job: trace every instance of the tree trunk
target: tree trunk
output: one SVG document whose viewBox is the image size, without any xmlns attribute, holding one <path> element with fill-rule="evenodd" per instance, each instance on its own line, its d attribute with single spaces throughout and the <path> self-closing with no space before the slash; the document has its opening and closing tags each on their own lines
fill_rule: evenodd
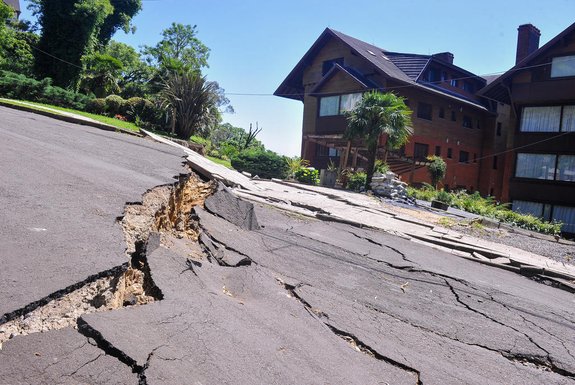
<svg viewBox="0 0 575 385">
<path fill-rule="evenodd" d="M 365 187 L 366 191 L 369 190 L 373 175 L 375 163 L 377 152 L 378 143 L 376 141 L 376 143 L 372 145 L 368 145 L 367 150 L 367 168 L 366 170 L 367 174 L 366 183 Z"/>
</svg>

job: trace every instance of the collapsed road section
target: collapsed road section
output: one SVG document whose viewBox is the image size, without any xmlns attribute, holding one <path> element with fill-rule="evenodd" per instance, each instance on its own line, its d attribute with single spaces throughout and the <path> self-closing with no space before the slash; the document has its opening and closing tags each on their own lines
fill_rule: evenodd
<svg viewBox="0 0 575 385">
<path fill-rule="evenodd" d="M 0 384 L 62 382 L 66 383 L 173 384 L 267 384 L 271 383 L 334 384 L 471 384 L 497 383 L 514 384 L 567 384 L 575 382 L 575 358 L 573 294 L 537 283 L 508 271 L 492 268 L 382 232 L 334 222 L 327 222 L 241 200 L 225 187 L 192 175 L 182 175 L 177 183 L 148 190 L 140 204 L 129 204 L 118 222 L 124 231 L 130 262 L 119 276 L 131 270 L 143 278 L 131 286 L 142 287 L 142 293 L 126 290 L 118 302 L 118 286 L 99 297 L 115 298 L 116 308 L 102 299 L 104 310 L 74 313 L 75 325 L 11 338 L 0 352 Z"/>
</svg>

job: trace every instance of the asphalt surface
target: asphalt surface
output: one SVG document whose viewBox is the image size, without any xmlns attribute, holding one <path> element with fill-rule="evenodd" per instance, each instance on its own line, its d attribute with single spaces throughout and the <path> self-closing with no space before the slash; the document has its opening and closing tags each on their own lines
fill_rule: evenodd
<svg viewBox="0 0 575 385">
<path fill-rule="evenodd" d="M 172 177 L 184 171 L 182 153 L 168 146 L 126 135 L 63 122 L 38 115 L 0 107 L 0 258 L 2 265 L 0 272 L 0 318 L 54 293 L 126 262 L 125 245 L 120 227 L 116 223 L 116 218 L 122 215 L 126 202 L 140 201 L 142 193 L 156 185 L 175 182 Z"/>
<path fill-rule="evenodd" d="M 252 206 L 221 189 L 193 212 L 194 228 L 200 232 L 199 241 L 179 238 L 170 232 L 152 235 L 146 247 L 147 266 L 162 299 L 150 304 L 85 315 L 78 319 L 77 330 L 69 328 L 16 337 L 6 342 L 0 353 L 0 384 L 249 384 L 575 384 L 575 296 L 511 272 L 486 266 L 387 233 L 312 219 L 261 205 Z M 50 205 L 60 204 L 40 216 L 48 225 L 80 216 L 66 228 L 71 231 L 93 215 L 99 228 L 84 226 L 59 247 L 45 241 L 51 252 L 67 253 L 69 263 L 46 252 L 42 256 L 48 263 L 39 272 L 54 272 L 62 286 L 74 280 L 60 275 L 50 265 L 91 273 L 90 264 L 103 255 L 113 255 L 97 269 L 122 262 L 122 237 L 113 221 L 124 201 L 135 200 L 153 183 L 162 184 L 180 169 L 178 154 L 144 141 L 57 123 L 44 131 L 53 132 L 51 148 L 61 146 L 60 140 L 78 144 L 69 150 L 74 154 L 63 166 L 83 158 L 84 181 L 74 172 L 68 172 L 72 196 L 87 195 L 91 188 L 108 198 L 84 197 L 83 206 L 46 191 L 60 186 L 45 179 L 40 188 L 27 186 L 15 176 L 2 183 L 1 201 L 15 206 L 8 213 L 28 212 L 24 218 L 34 219 L 34 210 L 19 206 L 43 195 L 53 196 Z M 27 259 L 32 276 L 14 275 L 13 293 L 34 281 L 34 267 L 44 261 L 26 250 L 42 251 L 27 229 L 43 225 L 13 220 L 21 226 L 11 225 L 11 238 L 1 234 L 2 240 L 20 239 L 22 250 L 14 243 L 12 251 Z M 122 162 L 109 154 L 121 153 L 131 146 L 146 160 L 133 159 L 133 175 L 128 186 L 121 183 L 124 178 L 96 176 L 99 168 L 89 167 L 91 158 L 109 172 Z M 45 173 L 53 152 L 43 149 L 40 172 L 28 163 L 21 163 L 22 175 L 42 182 Z M 39 128 L 31 140 L 41 152 L 45 134 Z M 83 243 L 92 253 L 74 259 L 76 248 Z M 4 193 L 15 184 L 28 200 Z M 2 127 L 0 140 L 20 135 Z M 18 157 L 8 149 L 9 157 L 2 151 L 2 179 L 6 159 Z M 100 203 L 100 215 L 92 214 L 93 199 Z M 58 285 L 47 281 L 33 283 L 38 287 Z"/>
</svg>

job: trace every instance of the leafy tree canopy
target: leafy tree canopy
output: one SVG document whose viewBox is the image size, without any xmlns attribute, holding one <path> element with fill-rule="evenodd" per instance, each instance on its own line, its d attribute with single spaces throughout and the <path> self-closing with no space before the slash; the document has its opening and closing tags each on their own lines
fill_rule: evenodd
<svg viewBox="0 0 575 385">
<path fill-rule="evenodd" d="M 201 71 L 202 68 L 208 66 L 209 48 L 204 45 L 197 37 L 197 33 L 196 26 L 185 25 L 173 22 L 171 26 L 162 32 L 162 40 L 154 46 L 144 46 L 142 52 L 146 57 L 148 63 L 155 66 L 162 72 L 176 72 Z"/>
<path fill-rule="evenodd" d="M 100 0 L 30 0 L 33 12 L 38 18 L 38 22 L 42 30 L 35 61 L 35 71 L 38 77 L 51 77 L 56 85 L 67 87 L 76 87 L 82 68 L 82 56 L 93 53 L 99 44 L 106 43 L 114 32 L 119 28 L 124 27 L 141 7 L 140 1 Z"/>
</svg>

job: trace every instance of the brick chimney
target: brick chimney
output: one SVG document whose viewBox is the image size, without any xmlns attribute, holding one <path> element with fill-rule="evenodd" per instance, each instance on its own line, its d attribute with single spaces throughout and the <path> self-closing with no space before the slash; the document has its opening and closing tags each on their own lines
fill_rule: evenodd
<svg viewBox="0 0 575 385">
<path fill-rule="evenodd" d="M 526 24 L 518 26 L 518 35 L 516 57 L 516 64 L 521 61 L 539 48 L 540 30 L 531 24 Z"/>
<path fill-rule="evenodd" d="M 434 54 L 432 56 L 437 59 L 448 63 L 451 64 L 453 64 L 454 56 L 452 53 L 448 52 L 444 52 L 440 53 Z"/>
</svg>

